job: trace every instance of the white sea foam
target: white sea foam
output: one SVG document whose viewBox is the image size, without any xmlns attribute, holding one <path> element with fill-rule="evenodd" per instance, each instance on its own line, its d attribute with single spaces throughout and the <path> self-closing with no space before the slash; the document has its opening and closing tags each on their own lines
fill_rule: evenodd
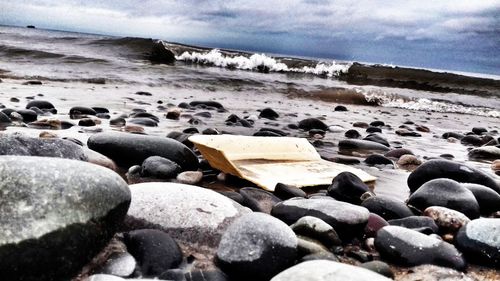
<svg viewBox="0 0 500 281">
<path fill-rule="evenodd" d="M 175 58 L 181 60 L 220 67 L 235 68 L 245 70 L 258 70 L 264 68 L 272 72 L 287 72 L 306 73 L 331 77 L 337 76 L 341 73 L 346 73 L 351 65 L 349 64 L 339 64 L 335 62 L 327 63 L 320 62 L 314 67 L 305 66 L 301 68 L 290 68 L 285 64 L 271 57 L 261 54 L 254 54 L 248 57 L 242 55 L 232 56 L 225 55 L 216 49 L 210 51 L 205 53 L 195 52 L 185 52 Z"/>
</svg>

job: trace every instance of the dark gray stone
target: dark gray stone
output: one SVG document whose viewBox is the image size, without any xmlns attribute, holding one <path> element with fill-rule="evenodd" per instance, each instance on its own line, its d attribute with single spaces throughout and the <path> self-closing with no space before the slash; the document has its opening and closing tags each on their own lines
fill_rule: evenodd
<svg viewBox="0 0 500 281">
<path fill-rule="evenodd" d="M 328 188 L 328 195 L 338 200 L 348 202 L 354 204 L 360 204 L 362 201 L 361 197 L 366 194 L 371 194 L 370 188 L 358 177 L 354 174 L 350 172 L 342 172 L 336 176 L 333 180 L 332 184 Z"/>
<path fill-rule="evenodd" d="M 405 218 L 389 220 L 388 222 L 390 225 L 399 226 L 411 229 L 414 229 L 422 233 L 421 229 L 426 229 L 430 230 L 426 233 L 428 234 L 433 233 L 438 233 L 439 229 L 439 228 L 433 219 L 429 217 L 421 216 L 410 216 Z"/>
<path fill-rule="evenodd" d="M 461 228 L 456 237 L 456 243 L 458 248 L 463 251 L 470 260 L 475 263 L 486 264 L 498 267 L 500 266 L 500 219 L 496 218 L 480 218 L 482 219 L 477 219 L 470 222 Z"/>
<path fill-rule="evenodd" d="M 463 186 L 471 191 L 474 195 L 479 205 L 481 214 L 487 216 L 497 211 L 500 211 L 500 195 L 492 189 L 482 185 L 476 184 L 465 183 L 461 185 Z"/>
<path fill-rule="evenodd" d="M 344 150 L 366 151 L 377 151 L 384 152 L 389 150 L 390 149 L 386 146 L 382 144 L 375 142 L 367 140 L 347 139 L 349 140 L 343 140 L 339 142 L 339 148 L 341 151 Z"/>
<path fill-rule="evenodd" d="M 267 191 L 263 190 L 259 188 L 249 187 L 245 187 L 239 190 L 239 192 L 243 198 L 243 205 L 251 209 L 256 212 L 261 212 L 265 213 L 270 214 L 272 209 L 277 203 L 281 202 L 281 199 L 280 199 L 271 193 Z"/>
<path fill-rule="evenodd" d="M 141 175 L 144 177 L 148 177 L 160 179 L 166 179 L 175 178 L 180 171 L 181 171 L 181 167 L 176 163 L 170 160 L 163 157 L 157 156 L 151 156 L 146 158 L 142 164 L 141 169 Z"/>
<path fill-rule="evenodd" d="M 371 212 L 379 215 L 383 218 L 387 220 L 398 219 L 408 217 L 413 215 L 412 211 L 407 207 L 405 203 L 401 201 L 388 196 L 378 195 L 380 196 L 373 196 L 363 201 L 360 205 L 366 208 Z"/>
<path fill-rule="evenodd" d="M 298 127 L 303 130 L 308 131 L 312 129 L 321 129 L 319 130 L 327 131 L 328 130 L 328 126 L 322 121 L 316 118 L 309 118 L 302 120 L 298 123 Z"/>
</svg>

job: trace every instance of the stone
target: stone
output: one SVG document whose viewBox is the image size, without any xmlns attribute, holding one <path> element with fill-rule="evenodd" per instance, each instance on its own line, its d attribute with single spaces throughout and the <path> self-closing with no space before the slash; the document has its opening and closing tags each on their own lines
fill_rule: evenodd
<svg viewBox="0 0 500 281">
<path fill-rule="evenodd" d="M 471 146 L 479 146 L 483 145 L 483 140 L 480 138 L 474 135 L 466 135 L 460 140 L 461 144 Z"/>
<path fill-rule="evenodd" d="M 186 273 L 185 275 L 186 281 L 230 281 L 226 274 L 216 267 L 215 269 L 203 270 L 197 269 L 193 269 Z M 174 280 L 177 281 L 182 281 L 182 279 L 180 280 Z"/>
<path fill-rule="evenodd" d="M 127 252 L 123 252 L 119 253 L 115 253 L 110 256 L 102 267 L 97 270 L 97 273 L 102 274 L 108 274 L 121 277 L 126 277 L 131 276 L 134 271 L 136 267 L 136 261 L 132 255 Z"/>
<path fill-rule="evenodd" d="M 273 207 L 278 203 L 283 201 L 271 193 L 267 191 L 263 190 L 259 188 L 249 187 L 243 187 L 239 191 L 243 198 L 243 205 L 251 209 L 256 212 L 261 212 L 265 213 L 270 214 Z"/>
<path fill-rule="evenodd" d="M 436 206 L 446 207 L 461 212 L 469 218 L 472 219 L 478 218 L 480 214 L 479 209 L 479 205 L 472 192 L 455 181 L 448 179 L 434 179 L 424 184 L 411 195 L 408 200 L 408 204 L 423 212 L 427 207 Z"/>
<path fill-rule="evenodd" d="M 350 238 L 351 240 L 355 236 L 361 234 L 368 220 L 369 212 L 366 208 L 357 206 L 349 203 L 328 199 L 301 199 L 291 199 L 277 204 L 273 209 L 271 214 L 288 224 L 292 224 L 304 216 L 313 216 L 321 219 L 334 228 L 342 240 Z"/>
<path fill-rule="evenodd" d="M 156 127 L 158 126 L 158 122 L 156 122 L 156 121 L 146 117 L 139 117 L 137 118 L 132 118 L 128 120 L 128 123 L 149 127 Z"/>
<path fill-rule="evenodd" d="M 375 248 L 380 252 L 381 257 L 391 262 L 405 266 L 412 266 L 426 264 L 433 264 L 452 268 L 463 271 L 466 266 L 465 260 L 460 252 L 452 245 L 448 243 L 407 228 L 396 226 L 387 226 L 378 231 L 375 241 Z"/>
<path fill-rule="evenodd" d="M 339 150 L 348 150 L 363 151 L 384 152 L 389 150 L 390 149 L 386 146 L 382 144 L 376 142 L 365 140 L 350 139 L 346 140 L 341 140 L 338 145 L 339 146 Z"/>
<path fill-rule="evenodd" d="M 1 112 L 0 113 L 0 124 L 2 124 L 2 126 L 6 126 L 8 124 L 12 123 L 12 121 L 5 113 Z"/>
<path fill-rule="evenodd" d="M 205 107 L 219 109 L 224 109 L 223 105 L 218 102 L 214 101 L 193 101 L 189 103 L 190 106 L 197 107 Z"/>
<path fill-rule="evenodd" d="M 131 199 L 128 186 L 119 175 L 108 169 L 81 161 L 45 157 L 1 156 L 0 161 L 0 220 L 2 227 L 2 234 L 0 238 L 0 274 L 4 280 L 69 280 L 105 246 L 114 234 L 126 214 Z"/>
<path fill-rule="evenodd" d="M 384 156 L 391 158 L 395 158 L 398 159 L 404 155 L 414 155 L 414 154 L 411 150 L 403 148 L 395 148 L 397 149 L 393 149 L 384 154 Z"/>
<path fill-rule="evenodd" d="M 383 121 L 377 120 L 372 122 L 371 121 L 370 126 L 378 127 L 383 126 L 385 126 L 385 123 Z"/>
<path fill-rule="evenodd" d="M 394 165 L 394 163 L 388 158 L 382 155 L 378 154 L 372 154 L 368 156 L 364 161 L 367 165 Z"/>
<path fill-rule="evenodd" d="M 280 183 L 278 183 L 275 188 L 274 191 L 274 195 L 283 200 L 285 200 L 296 197 L 306 198 L 307 194 L 302 190 L 296 187 L 291 186 Z"/>
<path fill-rule="evenodd" d="M 367 133 L 382 133 L 382 129 L 378 127 L 368 127 L 366 130 Z"/>
<path fill-rule="evenodd" d="M 500 148 L 495 146 L 481 146 L 483 147 L 475 148 L 473 149 L 468 152 L 468 155 L 469 159 L 474 160 L 495 160 L 500 159 Z"/>
<path fill-rule="evenodd" d="M 330 252 L 318 252 L 316 253 L 315 253 L 303 256 L 299 261 L 299 263 L 307 261 L 320 260 L 326 260 L 331 261 L 340 262 L 339 258 L 337 256 Z"/>
<path fill-rule="evenodd" d="M 500 194 L 489 188 L 485 186 L 477 184 L 464 183 L 462 186 L 468 189 L 472 192 L 478 203 L 480 208 L 480 213 L 485 216 L 489 215 L 497 211 L 500 211 Z"/>
<path fill-rule="evenodd" d="M 199 171 L 186 171 L 179 174 L 178 174 L 176 178 L 179 183 L 186 184 L 195 185 L 202 181 L 203 173 Z"/>
<path fill-rule="evenodd" d="M 151 120 L 157 123 L 160 121 L 159 117 L 156 116 L 156 115 L 146 112 L 134 112 L 136 113 L 132 113 L 129 117 L 131 118 L 138 119 L 146 118 Z"/>
<path fill-rule="evenodd" d="M 390 267 L 387 263 L 380 261 L 375 260 L 373 261 L 366 262 L 361 264 L 360 267 L 365 268 L 389 278 L 394 279 L 394 274 Z"/>
<path fill-rule="evenodd" d="M 179 244 L 198 250 L 203 246 L 209 247 L 209 251 L 213 250 L 218 245 L 220 238 L 231 222 L 242 215 L 250 211 L 234 201 L 214 191 L 196 186 L 164 182 L 158 183 L 153 182 L 130 185 L 132 200 L 125 222 L 128 229 L 134 229 L 151 228 L 163 230 L 174 238 Z"/>
<path fill-rule="evenodd" d="M 219 191 L 218 193 L 222 194 L 223 196 L 227 197 L 241 205 L 245 204 L 244 203 L 243 201 L 243 197 L 240 193 L 232 191 Z"/>
<path fill-rule="evenodd" d="M 500 265 L 500 240 L 498 239 L 500 236 L 500 219 L 496 218 L 480 218 L 472 221 L 460 229 L 456 237 L 456 245 L 469 259 L 475 263 L 482 263 L 495 266 L 497 269 Z"/>
<path fill-rule="evenodd" d="M 73 107 L 69 110 L 69 115 L 72 117 L 79 118 L 80 116 L 87 115 L 94 115 L 94 117 L 97 113 L 95 110 L 89 107 L 77 106 Z"/>
<path fill-rule="evenodd" d="M 361 203 L 361 206 L 365 207 L 371 212 L 376 214 L 387 220 L 398 219 L 413 216 L 413 213 L 409 207 L 403 202 L 394 198 L 387 196 L 381 195 L 373 196 L 366 199 Z"/>
<path fill-rule="evenodd" d="M 348 202 L 354 204 L 360 204 L 362 201 L 361 197 L 367 194 L 371 194 L 370 188 L 358 177 L 354 174 L 350 172 L 342 172 L 336 176 L 333 180 L 332 184 L 328 188 L 328 195 L 338 200 Z"/>
<path fill-rule="evenodd" d="M 79 126 L 88 127 L 97 125 L 96 124 L 96 123 L 93 119 L 89 118 L 82 118 L 84 119 L 80 119 L 78 123 Z"/>
<path fill-rule="evenodd" d="M 321 243 L 321 242 L 311 238 L 299 235 L 297 235 L 298 243 L 297 249 L 300 256 L 304 256 L 312 254 L 321 254 L 325 255 L 331 252 Z"/>
<path fill-rule="evenodd" d="M 95 274 L 88 277 L 87 281 L 125 281 L 125 279 L 113 275 L 107 274 Z"/>
<path fill-rule="evenodd" d="M 347 131 L 346 131 L 344 135 L 346 138 L 353 139 L 357 139 L 361 137 L 361 135 L 357 130 L 351 129 Z"/>
<path fill-rule="evenodd" d="M 319 130 L 327 131 L 328 130 L 328 126 L 322 121 L 316 118 L 309 118 L 302 120 L 298 123 L 298 127 L 303 130 L 308 131 L 312 129 L 321 129 Z"/>
<path fill-rule="evenodd" d="M 473 133 L 477 135 L 481 135 L 488 132 L 488 130 L 486 128 L 482 127 L 473 127 L 472 130 Z"/>
<path fill-rule="evenodd" d="M 405 274 L 398 276 L 398 281 L 461 281 L 478 281 L 478 279 L 467 276 L 473 274 L 466 274 L 455 270 L 450 268 L 433 265 L 419 265 L 421 266 L 412 267 L 407 270 Z"/>
<path fill-rule="evenodd" d="M 51 109 L 55 108 L 53 104 L 51 102 L 43 100 L 33 100 L 29 102 L 28 102 L 25 108 L 28 109 L 32 107 L 36 107 L 43 110 L 44 109 Z"/>
<path fill-rule="evenodd" d="M 422 161 L 417 158 L 416 156 L 408 154 L 404 155 L 403 155 L 398 159 L 397 164 L 399 167 L 407 170 L 412 171 L 422 164 Z"/>
<path fill-rule="evenodd" d="M 425 183 L 433 179 L 442 178 L 447 178 L 464 183 L 474 183 L 484 185 L 494 190 L 498 193 L 500 193 L 500 185 L 489 175 L 475 168 L 469 166 L 465 164 L 453 161 L 441 159 L 436 159 L 425 162 L 409 175 L 407 182 L 411 192 L 413 192 Z"/>
<path fill-rule="evenodd" d="M 419 137 L 423 136 L 419 133 L 405 129 L 399 129 L 395 131 L 396 134 L 405 137 Z"/>
<path fill-rule="evenodd" d="M 365 137 L 363 140 L 365 140 L 381 144 L 387 147 L 390 147 L 390 145 L 386 138 L 385 138 L 380 134 L 372 133 Z"/>
<path fill-rule="evenodd" d="M 441 230 L 445 233 L 450 233 L 454 234 L 463 226 L 470 222 L 469 218 L 463 214 L 457 211 L 448 208 L 437 206 L 432 206 L 425 209 L 423 215 L 427 216 L 433 219 Z"/>
<path fill-rule="evenodd" d="M 141 272 L 143 276 L 149 276 L 154 277 L 159 275 L 168 269 L 175 268 L 182 262 L 183 256 L 179 245 L 167 233 L 154 229 L 142 229 L 133 231 L 124 234 L 124 242 L 129 252 L 137 261 Z"/>
<path fill-rule="evenodd" d="M 390 279 L 372 271 L 364 268 L 338 262 L 323 260 L 313 260 L 311 261 L 306 261 L 289 268 L 272 278 L 271 281 L 343 281 L 347 280 L 352 281 L 364 281 L 368 280 L 373 281 L 389 281 Z"/>
<path fill-rule="evenodd" d="M 158 156 L 151 156 L 146 158 L 142 164 L 141 169 L 141 175 L 144 177 L 149 177 L 159 179 L 166 179 L 175 178 L 180 171 L 181 171 L 181 167 L 176 163 L 166 158 Z"/>
<path fill-rule="evenodd" d="M 126 121 L 125 119 L 121 117 L 116 117 L 118 118 L 111 119 L 109 122 L 110 126 L 114 126 L 121 127 L 126 125 Z"/>
<path fill-rule="evenodd" d="M 439 229 L 439 228 L 433 219 L 429 217 L 421 216 L 411 216 L 409 217 L 405 217 L 405 218 L 389 220 L 388 222 L 390 225 L 399 226 L 407 228 L 412 229 L 429 234 L 434 233 L 438 233 Z M 429 231 L 422 231 L 423 229 L 427 229 Z"/>
<path fill-rule="evenodd" d="M 370 213 L 369 217 L 368 222 L 364 230 L 365 237 L 375 237 L 378 230 L 388 225 L 389 225 L 387 221 L 385 219 L 378 215 L 374 213 Z"/>
<path fill-rule="evenodd" d="M 343 112 L 348 111 L 347 107 L 346 107 L 342 105 L 337 105 L 334 109 L 334 111 L 339 111 Z"/>
<path fill-rule="evenodd" d="M 447 132 L 442 135 L 442 138 L 446 139 L 453 138 L 458 140 L 462 140 L 460 139 L 464 138 L 464 135 L 459 133 L 453 132 Z"/>
<path fill-rule="evenodd" d="M 266 280 L 293 264 L 296 258 L 298 242 L 297 238 L 293 232 L 286 224 L 275 218 L 269 215 L 261 213 L 250 213 L 242 216 L 231 224 L 222 237 L 216 254 L 217 262 L 225 273 L 239 280 Z"/>
<path fill-rule="evenodd" d="M 290 226 L 291 228 L 296 234 L 314 239 L 320 241 L 324 245 L 329 248 L 341 245 L 342 242 L 333 227 L 328 224 L 322 220 L 318 218 L 310 216 L 305 216 L 296 221 L 295 223 Z"/>
<path fill-rule="evenodd" d="M 198 167 L 198 160 L 194 152 L 181 143 L 170 138 L 132 134 L 111 132 L 109 133 L 100 133 L 92 135 L 87 142 L 89 148 L 101 153 L 115 161 L 119 166 L 129 167 L 135 164 L 141 164 L 147 158 L 151 156 L 160 156 L 168 159 L 178 164 L 184 170 L 196 170 Z"/>
<path fill-rule="evenodd" d="M 265 108 L 262 110 L 261 111 L 259 115 L 259 118 L 264 118 L 272 120 L 279 118 L 279 114 L 271 108 Z"/>
<path fill-rule="evenodd" d="M 17 113 L 21 115 L 23 119 L 23 122 L 27 123 L 32 122 L 37 120 L 38 116 L 36 112 L 32 110 L 28 109 L 22 109 L 17 111 Z"/>
<path fill-rule="evenodd" d="M 368 128 L 370 125 L 368 123 L 364 122 L 355 122 L 354 124 L 353 122 L 353 127 L 364 128 Z"/>
</svg>

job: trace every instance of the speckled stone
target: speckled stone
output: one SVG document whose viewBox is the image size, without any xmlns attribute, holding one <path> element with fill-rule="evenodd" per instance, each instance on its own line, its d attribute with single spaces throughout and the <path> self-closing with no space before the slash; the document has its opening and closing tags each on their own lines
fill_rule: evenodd
<svg viewBox="0 0 500 281">
<path fill-rule="evenodd" d="M 393 280 L 379 274 L 364 268 L 337 262 L 324 260 L 314 260 L 312 261 L 306 261 L 285 270 L 271 279 L 271 281 L 343 281 L 347 280 L 352 281 L 364 281 L 368 280 L 373 281 L 386 281 Z"/>
<path fill-rule="evenodd" d="M 469 218 L 463 214 L 457 211 L 448 208 L 437 206 L 432 206 L 425 209 L 424 215 L 429 217 L 433 219 L 442 231 L 446 232 L 453 233 L 457 232 L 460 228 L 470 222 Z"/>
<path fill-rule="evenodd" d="M 480 218 L 482 219 L 477 219 L 470 222 L 465 226 L 461 228 L 456 237 L 456 241 L 457 247 L 461 250 L 470 258 L 476 262 L 482 262 L 491 265 L 500 266 L 500 219 L 496 218 Z"/>
<path fill-rule="evenodd" d="M 131 276 L 135 269 L 137 263 L 133 256 L 126 252 L 122 252 L 120 253 L 115 253 L 109 257 L 105 264 L 98 270 L 99 273 L 104 274 L 108 274 L 116 276 L 125 277 Z"/>
<path fill-rule="evenodd" d="M 398 277 L 398 281 L 461 281 L 477 281 L 479 280 L 468 276 L 464 273 L 449 268 L 432 265 L 421 265 L 409 269 L 406 274 Z"/>
<path fill-rule="evenodd" d="M 0 239 L 0 276 L 6 280 L 68 280 L 99 251 L 105 246 L 126 214 L 130 201 L 130 192 L 128 186 L 119 175 L 108 169 L 81 161 L 54 158 L 15 156 L 1 156 L 0 161 L 0 224 L 2 229 Z"/>
<path fill-rule="evenodd" d="M 269 215 L 261 213 L 250 213 L 243 216 L 232 223 L 222 237 L 216 255 L 218 263 L 223 271 L 240 280 L 266 280 L 294 263 L 296 257 L 298 242 L 297 238 L 293 231 L 283 222 Z"/>
</svg>

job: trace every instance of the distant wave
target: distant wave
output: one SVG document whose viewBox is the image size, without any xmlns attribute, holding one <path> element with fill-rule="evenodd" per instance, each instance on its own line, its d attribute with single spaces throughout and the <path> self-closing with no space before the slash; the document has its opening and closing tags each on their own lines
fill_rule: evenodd
<svg viewBox="0 0 500 281">
<path fill-rule="evenodd" d="M 0 53 L 3 53 L 4 58 L 5 57 L 30 57 L 40 59 L 44 59 L 48 58 L 50 59 L 61 58 L 65 56 L 62 54 L 55 53 L 46 51 L 36 50 L 18 47 L 5 45 L 0 45 Z"/>
<path fill-rule="evenodd" d="M 177 60 L 191 62 L 206 65 L 229 68 L 267 72 L 290 72 L 311 74 L 329 77 L 334 77 L 338 76 L 342 73 L 347 73 L 350 66 L 348 63 L 340 64 L 335 62 L 327 63 L 320 62 L 313 66 L 293 67 L 289 67 L 284 63 L 274 58 L 261 54 L 253 54 L 249 56 L 237 55 L 232 56 L 226 55 L 216 49 L 214 49 L 204 53 L 198 52 L 184 52 L 180 55 L 175 57 Z"/>
</svg>

